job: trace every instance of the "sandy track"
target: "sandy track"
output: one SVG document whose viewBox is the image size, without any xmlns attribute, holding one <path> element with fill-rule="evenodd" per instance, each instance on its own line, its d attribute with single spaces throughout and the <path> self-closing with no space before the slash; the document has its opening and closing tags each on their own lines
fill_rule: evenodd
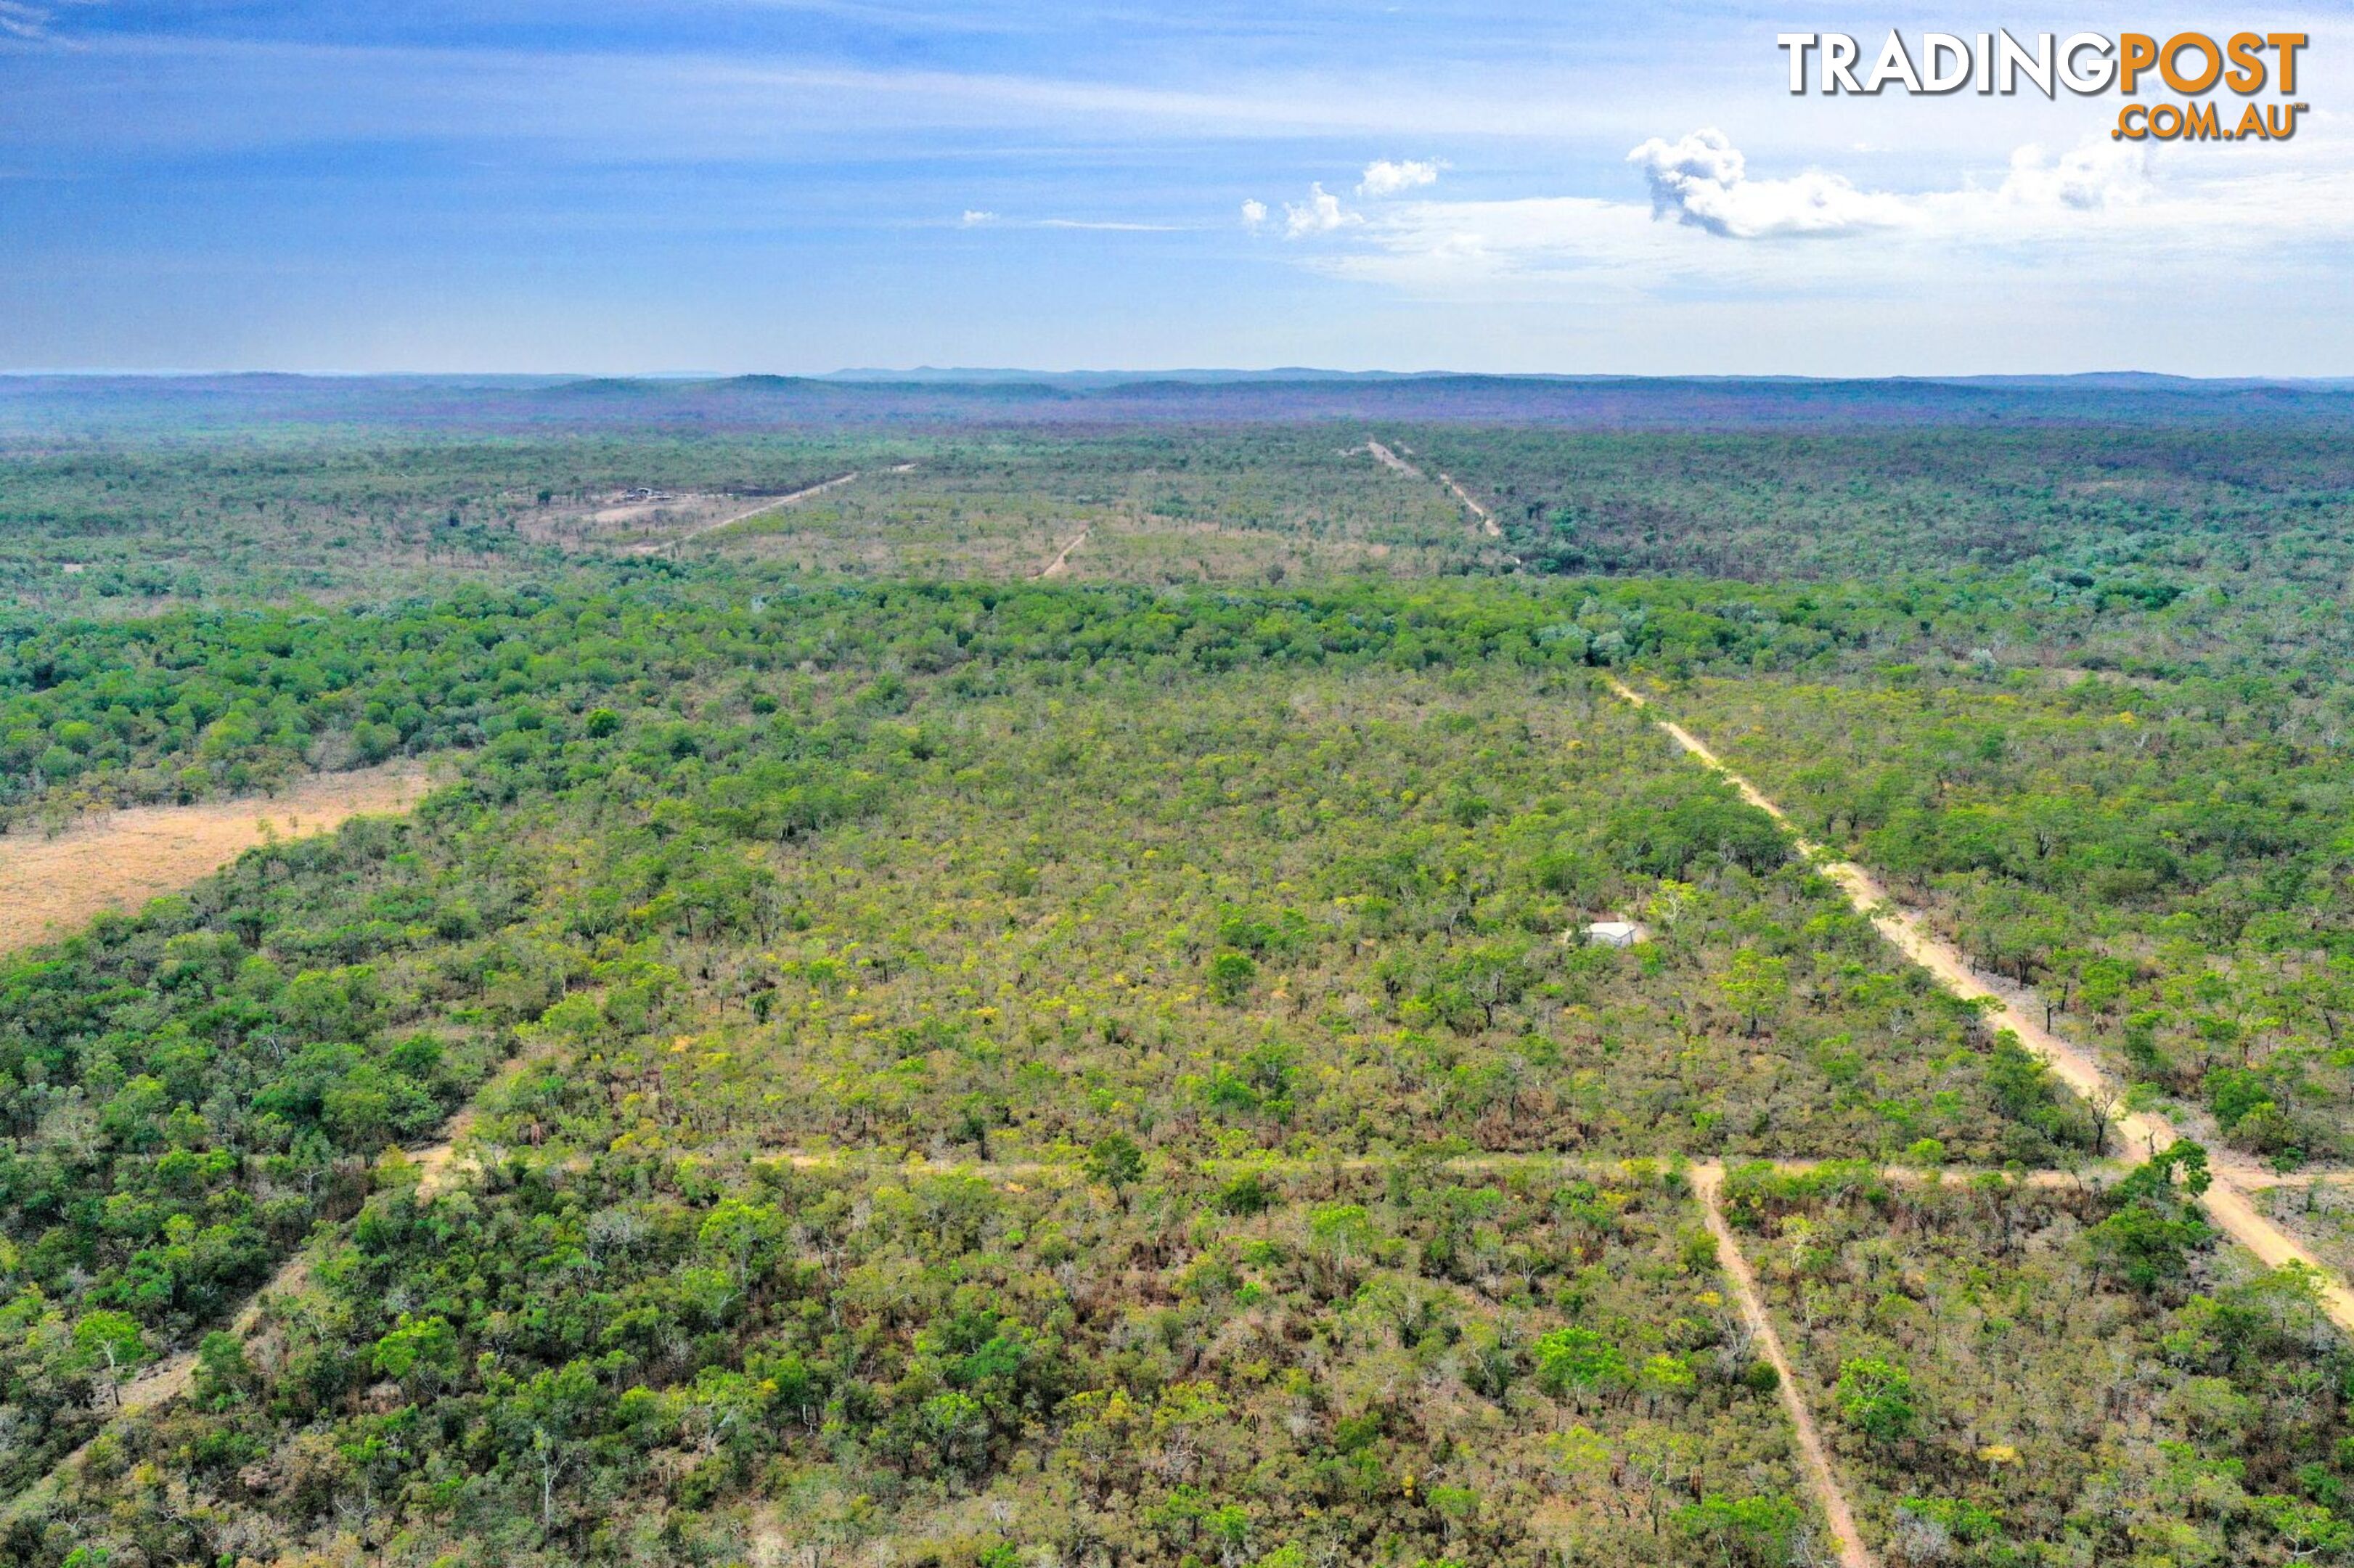
<svg viewBox="0 0 2354 1568">
<path fill-rule="evenodd" d="M 1087 541 L 1092 528 L 1086 529 L 1063 546 L 1051 562 L 1032 580 L 1042 580 L 1066 575 L 1068 571 L 1070 556 Z"/>
<path fill-rule="evenodd" d="M 1777 1390 L 1799 1449 L 1805 1478 L 1831 1529 L 1841 1568 L 1874 1568 L 1788 1357 L 1757 1288 L 1755 1274 L 1722 1213 L 1720 1195 L 1725 1169 L 1718 1162 L 1706 1160 L 1690 1168 L 1693 1185 L 1737 1307 L 1762 1354 L 1777 1374 Z M 999 1181 L 1040 1181 L 1078 1174 L 1075 1164 L 1037 1161 L 959 1162 L 927 1159 L 887 1167 L 932 1174 L 958 1173 Z M 1618 1162 L 1571 1156 L 1472 1156 L 1443 1161 L 1443 1168 L 1461 1173 L 1548 1167 L 1564 1174 L 1606 1172 Z M 1976 1180 L 1981 1172 L 1956 1169 L 1929 1172 L 1903 1168 L 1883 1168 L 1890 1180 L 1912 1183 L 1963 1184 Z M 779 1150 L 762 1158 L 781 1160 L 801 1170 L 859 1164 L 857 1154 Z M 1254 1168 L 1295 1167 L 1302 1171 L 1369 1168 L 1380 1162 L 1362 1156 L 1341 1159 L 1253 1161 Z M 2020 1178 L 2029 1186 L 2073 1184 L 2079 1178 L 2065 1172 L 2040 1171 Z M 1818 1169 L 1827 1162 L 1814 1160 L 1759 1160 L 1791 1174 Z"/>
<path fill-rule="evenodd" d="M 1464 486 L 1443 471 L 1436 478 L 1467 510 L 1487 536 L 1500 538 L 1502 532 L 1490 509 L 1474 498 Z M 1364 449 L 1383 464 L 1402 474 L 1419 479 L 1426 478 L 1423 471 L 1378 440 L 1368 440 Z"/>
<path fill-rule="evenodd" d="M 1441 471 L 1437 478 L 1471 514 L 1485 534 L 1491 537 L 1501 537 L 1501 530 L 1490 509 L 1473 498 L 1464 486 L 1448 474 Z"/>
<path fill-rule="evenodd" d="M 1830 1527 L 1841 1568 L 1872 1568 L 1872 1559 L 1862 1544 L 1861 1533 L 1778 1334 L 1758 1292 L 1755 1274 L 1723 1214 L 1720 1201 L 1723 1168 L 1712 1162 L 1694 1169 L 1694 1182 L 1709 1230 L 1718 1244 L 1719 1259 L 1738 1307 L 1762 1354 L 1777 1375 L 1777 1391 L 1797 1442 L 1806 1478 Z"/>
<path fill-rule="evenodd" d="M 752 1162 L 780 1161 L 803 1170 L 864 1169 L 929 1175 L 963 1174 L 988 1180 L 1048 1180 L 1084 1172 L 1078 1160 L 973 1160 L 930 1157 L 894 1159 L 885 1150 L 816 1150 L 786 1148 L 750 1150 L 745 1157 Z M 1677 1158 L 1671 1153 L 1618 1158 L 1583 1154 L 1502 1153 L 1459 1156 L 1434 1162 L 1435 1168 L 1462 1174 L 1532 1172 L 1606 1179 L 1641 1160 L 1664 1170 Z M 1967 1187 L 1990 1175 L 2031 1189 L 2083 1188 L 2091 1172 L 2059 1171 L 2016 1171 L 1988 1167 L 1944 1167 L 1932 1171 L 1915 1167 L 1882 1166 L 1877 1173 L 1893 1185 Z M 1204 1160 L 1203 1170 L 1232 1169 L 1307 1175 L 1331 1171 L 1357 1171 L 1396 1164 L 1395 1157 L 1350 1156 L 1336 1158 L 1308 1156 Z M 1735 1166 L 1762 1165 L 1787 1176 L 1819 1171 L 1837 1162 L 1823 1158 L 1762 1158 L 1734 1160 Z M 1721 1161 L 1693 1162 L 1691 1170 L 1716 1169 L 1722 1174 Z"/>
<path fill-rule="evenodd" d="M 0 1507 L 0 1525 L 10 1524 L 55 1495 L 60 1478 L 79 1467 L 97 1442 L 122 1417 L 148 1410 L 189 1392 L 197 1358 L 193 1348 L 165 1358 L 119 1386 L 114 1403 L 107 1407 L 107 1418 L 93 1434 L 49 1471 Z M 299 1253 L 281 1265 L 266 1286 L 247 1299 L 227 1329 L 241 1340 L 249 1340 L 259 1328 L 269 1298 L 298 1292 L 308 1280 L 308 1256 Z"/>
<path fill-rule="evenodd" d="M 373 769 L 309 776 L 279 794 L 178 807 L 137 807 L 88 819 L 53 839 L 23 828 L 0 839 L 0 952 L 70 932 L 103 910 L 133 911 L 154 897 L 184 887 L 262 842 L 330 831 L 353 815 L 406 810 L 428 787 L 422 766 L 406 761 Z"/>
<path fill-rule="evenodd" d="M 771 1150 L 753 1154 L 755 1160 L 782 1160 L 797 1169 L 821 1170 L 867 1165 L 911 1173 L 966 1175 L 1000 1182 L 1087 1180 L 1081 1166 L 1072 1161 L 961 1161 L 936 1159 L 882 1161 L 861 1150 Z M 44 1478 L 0 1510 L 0 1521 L 13 1519 L 54 1493 L 58 1478 L 71 1471 L 115 1419 L 152 1409 L 189 1391 L 197 1358 L 193 1347 L 167 1357 L 122 1385 L 104 1425 Z M 1724 1171 L 1719 1163 L 1692 1166 L 1693 1181 L 1745 1319 L 1780 1377 L 1787 1404 L 1797 1399 L 1789 1363 L 1756 1296 L 1754 1276 L 1721 1216 L 1716 1200 Z M 1819 1500 L 1840 1540 L 1843 1568 L 1871 1568 L 1856 1542 L 1853 1522 L 1809 1414 L 1799 1404 L 1789 1404 L 1793 1424 Z M 421 1198 L 446 1192 L 472 1164 L 457 1157 L 477 1113 L 471 1104 L 454 1115 L 438 1143 L 402 1153 L 417 1174 Z M 1445 1169 L 1463 1173 L 1545 1168 L 1563 1173 L 1602 1174 L 1628 1162 L 1570 1155 L 1472 1155 L 1442 1161 Z M 227 1330 L 243 1341 L 257 1334 L 268 1302 L 300 1294 L 309 1280 L 309 1256 L 297 1252 L 242 1305 Z M 1884 1166 L 1882 1174 L 1895 1182 L 1957 1185 L 1973 1181 L 1987 1172 L 1960 1167 L 1934 1171 Z M 1300 1171 L 1369 1169 L 1382 1161 L 1354 1155 L 1338 1160 L 1311 1158 L 1245 1162 L 1257 1168 Z M 2079 1183 L 2076 1172 L 2004 1173 L 2030 1187 Z M 1826 1160 L 1797 1159 L 1757 1161 L 1792 1174 L 1819 1168 Z M 520 1056 L 508 1063 L 499 1078 L 508 1080 L 530 1064 Z"/>
<path fill-rule="evenodd" d="M 2114 1110 L 2123 1093 L 2090 1054 L 2045 1027 L 2027 1008 L 2041 1005 L 2032 991 L 2012 987 L 1999 991 L 1979 978 L 1958 949 L 1932 933 L 1918 914 L 1897 906 L 1882 885 L 1860 864 L 1830 859 L 1825 850 L 1800 834 L 1786 813 L 1683 727 L 1654 715 L 1654 722 L 1684 750 L 1730 781 L 1744 798 L 1788 831 L 1800 851 L 1845 893 L 1853 907 L 1872 920 L 1884 937 L 1958 998 L 1985 1004 L 1991 1021 L 2041 1057 L 2069 1089 L 2096 1107 Z M 2354 1333 L 2354 1290 L 2279 1225 L 2258 1212 L 2249 1194 L 2275 1180 L 2226 1150 L 2210 1150 L 2213 1181 L 2199 1200 L 2218 1227 L 2272 1268 L 2293 1263 L 2316 1270 L 2323 1310 L 2343 1330 Z M 2117 1112 L 2112 1124 L 2127 1147 L 2153 1153 L 2177 1141 L 2177 1130 L 2160 1117 Z M 1638 709 L 1649 709 L 1647 699 L 1614 676 L 1605 678 L 1617 694 Z"/>
</svg>

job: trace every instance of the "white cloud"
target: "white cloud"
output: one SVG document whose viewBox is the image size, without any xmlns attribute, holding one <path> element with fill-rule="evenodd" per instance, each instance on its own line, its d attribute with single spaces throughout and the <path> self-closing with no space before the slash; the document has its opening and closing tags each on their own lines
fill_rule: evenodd
<svg viewBox="0 0 2354 1568">
<path fill-rule="evenodd" d="M 1842 176 L 1813 170 L 1785 179 L 1757 180 L 1747 176 L 1745 159 L 1721 131 L 1704 127 L 1672 143 L 1655 137 L 1632 149 L 1627 159 L 1641 166 L 1650 187 L 1653 212 L 1724 237 L 1745 239 L 1794 235 L 1824 235 L 1903 225 L 1908 216 L 1901 198 L 1861 192 Z"/>
<path fill-rule="evenodd" d="M 1326 233 L 1363 223 L 1361 216 L 1345 210 L 1336 196 L 1325 191 L 1320 183 L 1311 184 L 1310 200 L 1301 204 L 1285 203 L 1287 238 L 1295 238 Z"/>
<path fill-rule="evenodd" d="M 2081 291 L 2115 288 L 2138 298 L 2153 275 L 2218 287 L 2243 275 L 2249 257 L 2265 256 L 2267 267 L 2320 276 L 2354 235 L 2354 163 L 2342 144 L 2281 145 L 2261 164 L 2228 147 L 2139 150 L 2110 143 L 2105 126 L 2064 154 L 2025 145 L 1983 173 L 1931 191 L 1870 190 L 1827 171 L 1793 178 L 1754 178 L 1739 150 L 1715 132 L 1647 143 L 1630 156 L 1651 181 L 1654 201 L 1558 195 L 1479 201 L 1416 197 L 1368 207 L 1341 246 L 1318 246 L 1303 260 L 1317 270 L 1445 301 L 1572 302 L 1598 309 L 1690 310 L 1695 299 L 1785 302 L 1800 310 L 1830 309 L 1830 302 L 2024 298 L 2067 282 Z M 1826 243 L 1787 243 L 1806 236 L 1837 237 Z"/>
<path fill-rule="evenodd" d="M 1268 209 L 1265 204 L 1256 199 L 1245 199 L 1240 206 L 1241 219 L 1245 227 L 1255 231 L 1263 227 L 1268 217 Z"/>
<path fill-rule="evenodd" d="M 2032 144 L 2016 150 L 1999 194 L 2016 203 L 2031 206 L 2057 206 L 2085 212 L 2145 200 L 2152 192 L 2146 155 L 2137 147 L 2090 140 L 2050 164 L 2042 149 Z"/>
<path fill-rule="evenodd" d="M 1436 184 L 1442 164 L 1436 161 L 1404 161 L 1376 160 L 1366 166 L 1356 188 L 1359 195 L 1376 198 L 1394 196 L 1408 190 Z"/>
<path fill-rule="evenodd" d="M 1722 132 L 1703 128 L 1671 143 L 1655 137 L 1629 152 L 1628 161 L 1641 166 L 1651 191 L 1653 213 L 1724 238 L 1747 239 L 1850 234 L 1874 230 L 1909 230 L 1983 238 L 2025 234 L 2073 214 L 2094 214 L 2140 204 L 2154 194 L 2144 151 L 2095 137 L 2055 159 L 2034 144 L 2018 148 L 1999 185 L 1906 195 L 1861 190 L 1842 175 L 1812 169 L 1785 179 L 1751 178 L 1744 156 Z"/>
<path fill-rule="evenodd" d="M 966 209 L 961 215 L 960 222 L 962 227 L 971 228 L 983 226 L 997 222 L 998 215 L 994 212 L 980 209 Z"/>
</svg>

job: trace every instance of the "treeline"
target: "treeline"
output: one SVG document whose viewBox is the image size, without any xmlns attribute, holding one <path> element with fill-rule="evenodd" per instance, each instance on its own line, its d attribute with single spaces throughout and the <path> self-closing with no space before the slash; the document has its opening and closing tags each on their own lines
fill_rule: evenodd
<svg viewBox="0 0 2354 1568">
<path fill-rule="evenodd" d="M 177 800 L 270 785 L 306 766 L 353 766 L 393 755 L 486 746 L 511 733 L 568 721 L 588 705 L 660 703 L 692 683 L 804 666 L 960 673 L 969 685 L 1007 673 L 1037 688 L 1087 682 L 1098 668 L 1158 681 L 1225 670 L 1384 663 L 1407 671 L 1500 661 L 1528 666 L 1584 666 L 1636 652 L 1777 637 L 1782 627 L 1702 610 L 1665 610 L 1639 593 L 1581 599 L 1365 586 L 1282 594 L 950 586 L 818 588 L 690 578 L 674 568 L 648 564 L 620 587 L 590 591 L 483 591 L 385 609 L 194 611 L 129 622 L 21 622 L 5 630 L 0 683 L 0 808 Z"/>
<path fill-rule="evenodd" d="M 0 492 L 0 594 L 59 613 L 151 613 L 156 600 L 252 603 L 315 596 L 447 593 L 467 584 L 562 572 L 565 555 L 550 520 L 589 510 L 615 493 L 639 489 L 781 494 L 900 450 L 866 440 L 695 438 L 648 434 L 525 438 L 457 431 L 440 435 L 262 428 L 195 442 L 164 434 L 113 440 L 22 434 L 0 441 L 8 483 Z"/>
<path fill-rule="evenodd" d="M 2151 429 L 2094 424 L 2004 430 L 1946 428 L 1792 433 L 1645 431 L 1615 434 L 1438 427 L 1414 437 L 1435 462 L 1495 499 L 1498 517 L 1529 569 L 1575 574 L 1703 575 L 1768 580 L 1867 581 L 1884 574 L 2043 565 L 2050 581 L 2147 603 L 2199 572 L 2343 568 L 2354 477 L 2340 443 L 2310 426 L 2288 424 L 2228 429 Z"/>
<path fill-rule="evenodd" d="M 1040 689 L 1119 672 L 1161 682 L 1201 672 L 1380 664 L 1408 671 L 1500 662 L 1526 667 L 1798 668 L 1863 654 L 1933 609 L 1915 593 L 1854 589 L 1835 602 L 1817 591 L 1635 582 L 1551 588 L 1361 583 L 1287 589 L 1156 589 L 974 585 L 810 586 L 787 575 L 696 571 L 648 561 L 599 586 L 467 591 L 446 599 L 343 609 L 182 611 L 139 621 L 20 621 L 0 628 L 0 810 L 194 798 L 214 791 L 265 788 L 306 766 L 335 768 L 451 747 L 475 747 L 596 703 L 658 704 L 686 683 L 784 668 L 852 666 L 991 680 L 1007 671 Z M 1935 613 L 1971 618 L 1982 612 L 1966 594 Z"/>
</svg>

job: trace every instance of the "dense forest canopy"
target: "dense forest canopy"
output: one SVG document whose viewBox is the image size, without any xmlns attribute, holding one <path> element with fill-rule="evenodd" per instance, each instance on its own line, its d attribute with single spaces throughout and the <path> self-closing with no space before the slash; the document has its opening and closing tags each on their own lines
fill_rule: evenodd
<svg viewBox="0 0 2354 1568">
<path fill-rule="evenodd" d="M 2266 1269 L 2201 1217 L 2210 1160 L 2316 1179 L 2264 1199 L 2334 1267 L 2354 1263 L 2354 1223 L 2329 1175 L 2354 1155 L 2354 482 L 2331 389 L 1404 382 L 1238 387 L 434 385 L 8 385 L 0 493 L 0 851 L 111 807 L 223 801 L 399 758 L 436 769 L 415 811 L 258 849 L 196 885 L 0 961 L 0 1558 L 21 1563 L 930 1563 L 936 1568 L 1822 1563 L 1836 1534 L 1799 1426 L 1812 1425 L 1872 1556 L 1892 1566 L 2338 1562 L 2354 1553 L 2354 1361 L 2306 1272 Z M 1680 754 L 1617 683 L 1717 747 L 1816 840 L 1858 860 L 2106 1066 L 2118 1094 L 2090 1101 L 1886 941 L 1769 816 Z M 2127 1111 L 2162 1112 L 2188 1137 L 2163 1152 L 2115 1136 Z M 169 1372 L 177 1397 L 114 1402 Z"/>
</svg>

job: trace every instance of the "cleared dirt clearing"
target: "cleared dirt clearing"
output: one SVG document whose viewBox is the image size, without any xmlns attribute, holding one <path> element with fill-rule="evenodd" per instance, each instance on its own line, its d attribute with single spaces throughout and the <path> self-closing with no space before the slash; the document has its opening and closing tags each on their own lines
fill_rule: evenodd
<svg viewBox="0 0 2354 1568">
<path fill-rule="evenodd" d="M 0 952 L 69 932 L 102 910 L 133 911 L 149 900 L 186 885 L 267 840 L 293 838 L 331 830 L 355 814 L 405 811 L 427 789 L 423 767 L 407 761 L 366 770 L 310 776 L 273 797 L 253 797 L 181 807 L 137 807 L 90 819 L 51 839 L 23 830 L 0 838 Z"/>
</svg>

